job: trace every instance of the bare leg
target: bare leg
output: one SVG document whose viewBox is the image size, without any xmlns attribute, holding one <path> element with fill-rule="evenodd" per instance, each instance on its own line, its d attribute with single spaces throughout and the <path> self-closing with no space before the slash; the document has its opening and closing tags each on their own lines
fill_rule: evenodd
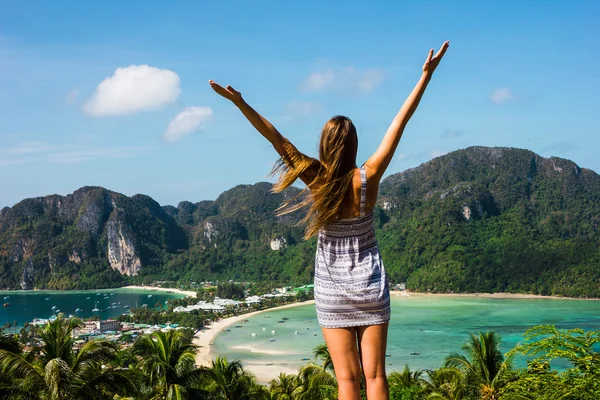
<svg viewBox="0 0 600 400">
<path fill-rule="evenodd" d="M 389 391 L 385 368 L 385 356 L 387 343 L 388 323 L 383 324 L 361 327 L 357 327 L 359 344 L 361 351 L 361 358 L 363 371 L 365 375 L 367 396 L 368 400 L 389 400 Z"/>
<path fill-rule="evenodd" d="M 360 391 L 360 380 L 361 370 L 358 357 L 356 328 L 322 328 L 323 334 L 332 359 L 336 376 L 338 382 L 339 400 L 361 400 Z"/>
</svg>

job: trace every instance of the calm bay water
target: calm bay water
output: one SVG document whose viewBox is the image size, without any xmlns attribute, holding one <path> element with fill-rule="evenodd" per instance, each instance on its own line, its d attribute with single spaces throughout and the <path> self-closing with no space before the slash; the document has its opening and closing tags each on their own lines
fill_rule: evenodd
<svg viewBox="0 0 600 400">
<path fill-rule="evenodd" d="M 560 328 L 581 328 L 585 330 L 600 330 L 600 301 L 588 300 L 524 299 L 504 299 L 475 297 L 412 296 L 392 296 L 392 319 L 390 323 L 387 353 L 392 355 L 386 359 L 388 371 L 401 370 L 406 363 L 413 369 L 434 369 L 439 367 L 446 356 L 453 351 L 459 351 L 471 332 L 493 330 L 502 336 L 501 351 L 506 352 L 523 340 L 522 334 L 529 328 L 541 324 L 553 324 Z M 246 365 L 270 363 L 295 369 L 307 362 L 301 358 L 312 358 L 312 349 L 324 340 L 317 322 L 314 304 L 290 309 L 263 313 L 251 318 L 245 323 L 240 323 L 241 328 L 229 327 L 230 331 L 221 333 L 215 340 L 215 353 L 230 359 L 240 359 Z M 524 367 L 525 359 L 517 360 L 517 367 Z M 276 323 L 284 317 L 290 318 L 284 323 Z"/>
<path fill-rule="evenodd" d="M 181 295 L 155 291 L 124 289 L 106 289 L 102 290 L 78 291 L 0 291 L 0 303 L 10 303 L 10 307 L 0 307 L 0 327 L 9 321 L 12 325 L 16 320 L 19 330 L 25 322 L 30 322 L 35 318 L 42 318 L 46 319 L 55 314 L 55 309 L 66 315 L 72 314 L 83 318 L 87 318 L 98 315 L 103 319 L 114 317 L 127 312 L 126 305 L 133 307 L 146 304 L 152 309 L 158 301 L 164 306 L 166 301 L 170 299 L 181 298 Z M 99 312 L 93 312 L 93 308 L 99 308 Z M 77 307 L 82 310 L 76 312 Z"/>
</svg>

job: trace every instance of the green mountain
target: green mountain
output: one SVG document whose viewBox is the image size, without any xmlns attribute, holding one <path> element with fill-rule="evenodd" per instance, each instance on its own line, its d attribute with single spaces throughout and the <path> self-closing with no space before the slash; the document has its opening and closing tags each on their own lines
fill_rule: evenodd
<svg viewBox="0 0 600 400">
<path fill-rule="evenodd" d="M 386 268 L 392 282 L 407 282 L 410 289 L 439 292 L 480 292 L 503 291 L 590 297 L 600 297 L 600 177 L 593 171 L 581 168 L 571 161 L 558 158 L 544 158 L 530 151 L 510 148 L 469 147 L 434 159 L 417 167 L 388 177 L 381 184 L 376 217 L 376 229 Z M 85 288 L 114 286 L 129 282 L 147 282 L 155 280 L 187 280 L 198 281 L 224 279 L 305 283 L 313 279 L 315 240 L 302 241 L 301 213 L 275 217 L 275 211 L 284 199 L 297 193 L 294 187 L 281 194 L 270 193 L 271 184 L 262 182 L 254 185 L 239 185 L 225 192 L 214 201 L 182 202 L 177 206 L 161 206 L 146 195 L 128 197 L 99 187 L 85 187 L 68 196 L 50 196 L 26 200 L 0 211 L 0 288 Z"/>
</svg>

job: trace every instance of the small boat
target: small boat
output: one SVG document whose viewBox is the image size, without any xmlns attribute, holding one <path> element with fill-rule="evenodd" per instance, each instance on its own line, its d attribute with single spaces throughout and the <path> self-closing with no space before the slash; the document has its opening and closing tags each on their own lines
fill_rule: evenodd
<svg viewBox="0 0 600 400">
<path fill-rule="evenodd" d="M 73 314 L 69 314 L 68 318 L 69 317 L 70 318 L 74 318 L 74 315 Z"/>
<path fill-rule="evenodd" d="M 60 309 L 56 309 L 55 312 L 58 313 L 60 312 Z"/>
<path fill-rule="evenodd" d="M 89 298 L 91 297 L 86 297 L 87 300 L 91 299 Z"/>
<path fill-rule="evenodd" d="M 97 304 L 98 302 L 95 303 L 95 308 L 91 310 L 93 311 L 91 312 L 98 312 L 100 311 L 97 306 Z"/>
<path fill-rule="evenodd" d="M 274 330 L 272 330 L 271 333 L 274 334 L 277 332 Z"/>
<path fill-rule="evenodd" d="M 10 297 L 11 296 L 6 296 L 5 295 L 4 300 L 8 300 Z"/>
<path fill-rule="evenodd" d="M 308 361 L 311 359 L 309 358 L 302 358 L 302 361 Z"/>
<path fill-rule="evenodd" d="M 308 326 L 306 329 L 307 330 L 309 330 Z"/>
<path fill-rule="evenodd" d="M 298 331 L 295 331 L 295 335 L 298 335 L 299 334 Z"/>
<path fill-rule="evenodd" d="M 96 296 L 100 296 L 101 294 L 102 293 L 97 293 Z"/>
<path fill-rule="evenodd" d="M 287 321 L 285 320 L 289 320 L 289 318 L 285 317 L 283 317 L 282 320 Z"/>
<path fill-rule="evenodd" d="M 110 296 L 113 296 L 114 294 L 115 293 L 110 293 Z"/>
<path fill-rule="evenodd" d="M 150 298 L 154 295 L 149 294 L 151 295 L 146 296 L 149 298 Z"/>
<path fill-rule="evenodd" d="M 10 307 L 11 305 L 11 304 L 7 302 L 3 304 L 3 307 Z"/>
<path fill-rule="evenodd" d="M 265 331 L 266 331 L 266 327 L 263 327 L 262 330 Z"/>
<path fill-rule="evenodd" d="M 51 308 L 52 310 L 56 309 L 56 307 L 54 304 Z"/>
<path fill-rule="evenodd" d="M 124 308 L 130 308 L 130 306 L 129 305 L 125 305 Z"/>
<path fill-rule="evenodd" d="M 226 332 L 230 332 L 230 329 L 226 329 Z"/>
<path fill-rule="evenodd" d="M 240 325 L 236 325 L 235 328 L 241 328 L 244 326 Z"/>
<path fill-rule="evenodd" d="M 270 318 L 270 316 L 266 316 L 263 318 Z"/>
<path fill-rule="evenodd" d="M 256 336 L 256 333 L 254 333 L 250 334 L 254 337 Z"/>
<path fill-rule="evenodd" d="M 270 339 L 270 342 L 274 342 L 276 340 L 274 339 Z"/>
<path fill-rule="evenodd" d="M 385 357 L 391 357 L 391 354 L 386 354 Z"/>
<path fill-rule="evenodd" d="M 313 336 L 317 336 L 317 333 L 314 333 Z"/>
<path fill-rule="evenodd" d="M 50 298 L 45 298 L 45 302 L 46 301 L 50 300 Z"/>
<path fill-rule="evenodd" d="M 284 323 L 286 322 L 282 320 L 280 320 L 276 322 L 280 323 Z"/>
<path fill-rule="evenodd" d="M 79 308 L 76 308 L 75 312 L 79 312 L 83 310 Z"/>
<path fill-rule="evenodd" d="M 250 320 L 246 319 L 244 320 L 242 321 L 244 322 L 248 322 Z"/>
<path fill-rule="evenodd" d="M 420 355 L 420 352 L 411 352 L 410 355 Z"/>
</svg>

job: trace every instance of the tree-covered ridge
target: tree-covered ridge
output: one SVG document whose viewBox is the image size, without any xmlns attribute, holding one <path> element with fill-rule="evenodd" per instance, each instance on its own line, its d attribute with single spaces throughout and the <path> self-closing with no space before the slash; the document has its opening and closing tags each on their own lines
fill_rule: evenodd
<svg viewBox="0 0 600 400">
<path fill-rule="evenodd" d="M 542 157 L 526 149 L 471 147 L 441 156 L 419 166 L 388 177 L 381 184 L 376 216 L 376 231 L 387 272 L 393 282 L 407 282 L 410 289 L 439 292 L 521 292 L 600 298 L 600 176 L 565 159 Z M 181 202 L 176 206 L 160 206 L 148 196 L 139 195 L 128 197 L 100 188 L 83 188 L 68 196 L 52 196 L 25 200 L 11 208 L 0 210 L 0 285 L 4 287 L 85 288 L 121 285 L 124 281 L 147 282 L 158 280 L 206 281 L 230 279 L 304 284 L 313 280 L 315 239 L 302 241 L 303 227 L 297 226 L 302 212 L 276 217 L 275 212 L 285 199 L 298 193 L 296 187 L 279 194 L 271 193 L 271 184 L 263 182 L 252 185 L 239 185 L 223 193 L 215 201 Z M 122 272 L 136 272 L 129 277 L 119 274 L 114 268 Z"/>
<path fill-rule="evenodd" d="M 530 151 L 506 148 L 471 147 L 437 158 L 419 167 L 387 178 L 381 185 L 380 202 L 387 210 L 383 214 L 385 221 L 378 236 L 384 259 L 394 280 L 407 280 L 410 289 L 441 292 L 524 292 L 573 296 L 600 297 L 600 233 L 600 178 L 595 172 L 579 167 L 571 161 L 557 158 L 543 158 Z"/>
</svg>

